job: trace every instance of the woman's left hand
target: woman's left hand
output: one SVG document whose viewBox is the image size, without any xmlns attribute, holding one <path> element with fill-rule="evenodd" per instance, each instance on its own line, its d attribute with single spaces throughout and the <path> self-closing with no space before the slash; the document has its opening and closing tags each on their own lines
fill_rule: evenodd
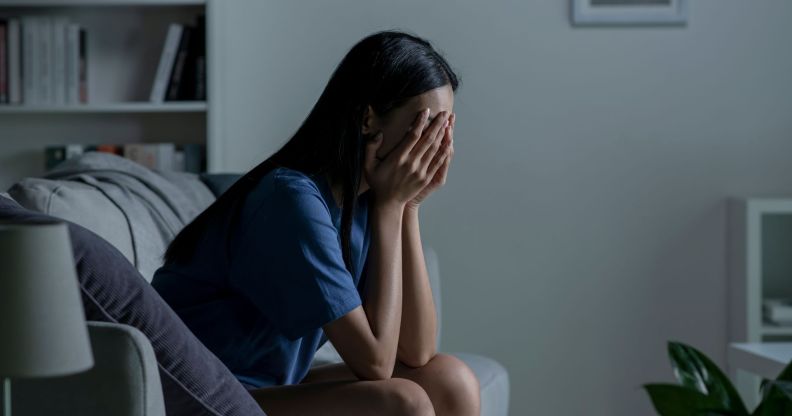
<svg viewBox="0 0 792 416">
<path fill-rule="evenodd" d="M 442 139 L 443 143 L 447 143 L 449 147 L 449 153 L 431 180 L 417 195 L 405 205 L 405 209 L 413 209 L 417 210 L 420 204 L 424 201 L 426 197 L 437 189 L 445 184 L 450 163 L 454 153 L 453 142 L 453 134 L 455 123 L 455 112 L 449 117 L 449 125 L 446 130 Z M 437 164 L 442 152 L 437 152 L 437 154 L 432 162 L 432 165 Z"/>
</svg>

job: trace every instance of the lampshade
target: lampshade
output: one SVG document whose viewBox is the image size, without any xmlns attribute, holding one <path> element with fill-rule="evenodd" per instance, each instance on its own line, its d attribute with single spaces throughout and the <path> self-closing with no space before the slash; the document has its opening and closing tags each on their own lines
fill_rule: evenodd
<svg viewBox="0 0 792 416">
<path fill-rule="evenodd" d="M 0 220 L 0 377 L 37 377 L 67 375 L 87 370 L 94 365 L 76 274 L 71 245 L 66 224 L 54 220 L 22 224 Z"/>
</svg>

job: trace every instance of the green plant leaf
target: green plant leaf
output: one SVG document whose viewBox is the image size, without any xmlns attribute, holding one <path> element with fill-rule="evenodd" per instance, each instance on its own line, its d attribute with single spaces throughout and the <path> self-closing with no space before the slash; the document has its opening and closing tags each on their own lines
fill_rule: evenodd
<svg viewBox="0 0 792 416">
<path fill-rule="evenodd" d="M 782 371 L 782 372 L 777 376 L 776 381 L 792 381 L 792 362 L 790 362 Z"/>
<path fill-rule="evenodd" d="M 787 397 L 780 393 L 777 394 L 771 393 L 767 398 L 762 401 L 752 414 L 752 416 L 792 416 L 792 403 Z M 770 387 L 770 389 L 777 392 L 776 387 Z"/>
<path fill-rule="evenodd" d="M 655 409 L 660 416 L 694 416 L 717 415 L 725 415 L 732 416 L 737 414 L 727 409 L 716 399 L 691 388 L 673 384 L 646 384 L 644 387 L 649 395 Z"/>
<path fill-rule="evenodd" d="M 764 380 L 762 386 L 763 400 L 752 415 L 761 416 L 792 416 L 792 381 L 782 380 L 780 375 L 778 380 Z"/>
<path fill-rule="evenodd" d="M 675 377 L 684 386 L 707 396 L 719 403 L 721 409 L 729 410 L 730 414 L 740 416 L 747 416 L 749 413 L 733 385 L 718 367 L 705 355 L 694 348 L 680 342 L 668 342 L 668 351 Z"/>
<path fill-rule="evenodd" d="M 768 380 L 764 385 L 764 387 L 768 393 L 765 397 L 772 395 L 775 390 L 780 393 L 785 397 L 792 403 L 792 381 L 776 380 Z"/>
</svg>

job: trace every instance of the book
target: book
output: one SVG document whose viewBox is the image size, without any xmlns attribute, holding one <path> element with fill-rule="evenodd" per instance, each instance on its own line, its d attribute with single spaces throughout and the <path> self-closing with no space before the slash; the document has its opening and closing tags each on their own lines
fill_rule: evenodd
<svg viewBox="0 0 792 416">
<path fill-rule="evenodd" d="M 762 306 L 763 317 L 766 322 L 779 325 L 792 325 L 792 299 L 763 299 Z"/>
<path fill-rule="evenodd" d="M 84 146 L 80 144 L 67 144 L 65 145 L 54 145 L 45 147 L 45 170 L 49 170 L 64 161 L 76 156 L 78 156 L 84 153 Z"/>
<path fill-rule="evenodd" d="M 38 67 L 39 62 L 34 45 L 38 44 L 39 33 L 38 29 L 37 18 L 27 16 L 22 18 L 22 70 L 23 92 L 22 90 L 23 101 L 27 104 L 37 104 L 39 99 L 35 86 L 35 81 L 38 75 Z"/>
<path fill-rule="evenodd" d="M 8 92 L 8 83 L 7 64 L 8 60 L 7 51 L 7 20 L 3 19 L 0 19 L 0 103 L 6 103 L 9 101 Z"/>
<path fill-rule="evenodd" d="M 34 64 L 39 72 L 35 75 L 34 86 L 36 90 L 37 103 L 42 104 L 49 104 L 53 103 L 54 94 L 53 83 L 54 78 L 53 71 L 53 37 L 53 23 L 50 17 L 45 16 L 37 19 L 38 42 L 32 46 L 35 52 L 34 59 L 38 60 L 38 64 Z"/>
<path fill-rule="evenodd" d="M 169 142 L 154 143 L 101 144 L 64 144 L 45 146 L 45 169 L 49 170 L 64 161 L 88 152 L 108 152 L 129 159 L 150 169 L 161 172 L 170 171 L 188 172 L 197 174 L 205 171 L 205 159 L 204 144 L 177 144 Z"/>
<path fill-rule="evenodd" d="M 189 68 L 186 64 L 189 50 L 190 51 L 194 29 L 189 26 L 184 26 L 182 32 L 179 45 L 169 83 L 166 98 L 167 101 L 177 101 L 183 98 L 182 86 L 182 82 L 185 78 L 185 71 Z"/>
<path fill-rule="evenodd" d="M 205 14 L 200 14 L 197 19 L 196 32 L 196 54 L 193 69 L 194 78 L 191 83 L 193 86 L 193 91 L 190 98 L 193 100 L 206 101 L 206 33 Z"/>
<path fill-rule="evenodd" d="M 156 73 L 154 83 L 151 90 L 150 99 L 151 102 L 160 103 L 165 101 L 168 85 L 174 64 L 183 29 L 183 25 L 172 22 L 169 26 Z"/>
<path fill-rule="evenodd" d="M 66 32 L 69 22 L 67 18 L 63 17 L 56 17 L 52 19 L 52 27 L 51 32 L 53 49 L 52 47 L 51 93 L 50 96 L 51 103 L 58 105 L 66 104 Z"/>
<path fill-rule="evenodd" d="M 188 51 L 185 64 L 186 68 L 184 72 L 179 93 L 179 99 L 183 100 L 198 101 L 205 100 L 205 15 L 201 14 L 197 16 Z"/>
<path fill-rule="evenodd" d="M 8 56 L 8 80 L 9 98 L 8 102 L 12 104 L 20 104 L 23 98 L 22 94 L 21 39 L 21 32 L 20 21 L 17 19 L 11 19 L 8 21 L 7 38 L 8 42 L 7 46 Z"/>
<path fill-rule="evenodd" d="M 88 103 L 88 83 L 87 76 L 88 78 L 87 67 L 87 34 L 85 29 L 81 28 L 79 30 L 79 101 L 82 103 Z"/>
<path fill-rule="evenodd" d="M 65 103 L 70 104 L 76 104 L 80 102 L 80 28 L 78 24 L 70 23 L 65 27 L 65 75 L 64 79 L 65 87 Z"/>
<path fill-rule="evenodd" d="M 174 163 L 175 144 L 171 143 L 130 143 L 124 145 L 124 151 L 123 156 L 153 170 L 162 171 L 171 171 L 175 170 Z"/>
<path fill-rule="evenodd" d="M 200 144 L 184 144 L 179 146 L 179 150 L 183 152 L 184 156 L 184 165 L 183 172 L 200 173 L 206 171 L 206 154 L 204 145 Z"/>
</svg>

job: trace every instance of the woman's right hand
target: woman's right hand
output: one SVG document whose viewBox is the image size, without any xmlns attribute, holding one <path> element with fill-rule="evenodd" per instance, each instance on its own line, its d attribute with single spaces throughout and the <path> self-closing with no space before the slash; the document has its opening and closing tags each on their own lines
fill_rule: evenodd
<svg viewBox="0 0 792 416">
<path fill-rule="evenodd" d="M 448 124 L 449 112 L 440 112 L 428 126 L 426 126 L 429 113 L 429 109 L 422 110 L 401 142 L 381 161 L 376 158 L 376 152 L 383 142 L 382 131 L 373 140 L 367 144 L 364 167 L 365 178 L 377 202 L 382 203 L 393 202 L 403 205 L 414 198 L 432 179 L 442 163 L 431 163 L 438 151 L 445 151 L 442 142 L 443 133 Z"/>
</svg>

